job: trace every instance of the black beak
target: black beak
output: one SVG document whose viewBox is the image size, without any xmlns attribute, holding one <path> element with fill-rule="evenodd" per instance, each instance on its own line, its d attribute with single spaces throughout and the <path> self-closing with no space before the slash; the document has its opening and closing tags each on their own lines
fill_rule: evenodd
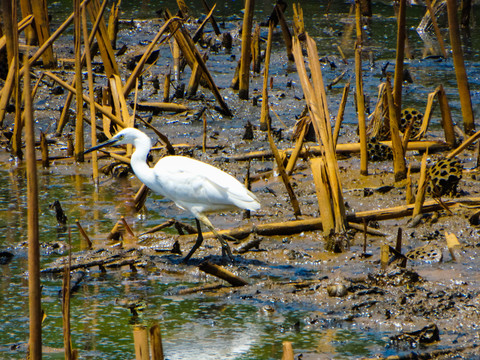
<svg viewBox="0 0 480 360">
<path fill-rule="evenodd" d="M 85 151 L 84 150 L 84 154 L 90 153 L 90 152 L 101 149 L 102 148 L 110 145 L 114 145 L 118 140 L 117 138 L 111 138 L 111 139 L 97 145 Z"/>
</svg>

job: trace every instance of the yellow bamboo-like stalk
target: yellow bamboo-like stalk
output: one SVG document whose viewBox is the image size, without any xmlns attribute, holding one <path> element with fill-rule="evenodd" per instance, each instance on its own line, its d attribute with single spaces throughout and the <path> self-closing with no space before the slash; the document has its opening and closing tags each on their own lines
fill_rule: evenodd
<svg viewBox="0 0 480 360">
<path fill-rule="evenodd" d="M 283 163 L 283 159 L 280 155 L 274 142 L 271 132 L 270 124 L 268 121 L 268 126 L 267 130 L 269 143 L 273 154 L 276 161 L 278 171 L 286 188 L 288 194 L 290 198 L 290 201 L 294 211 L 294 215 L 297 217 L 301 215 L 300 207 L 292 186 L 291 185 L 289 178 L 285 170 Z"/>
<path fill-rule="evenodd" d="M 256 73 L 260 73 L 261 63 L 261 59 L 260 38 L 260 27 L 261 26 L 257 25 L 254 30 L 252 39 L 251 44 L 251 57 L 253 62 L 253 66 L 252 67 L 254 72 Z"/>
<path fill-rule="evenodd" d="M 287 56 L 290 62 L 294 60 L 292 50 L 292 36 L 287 23 L 283 12 L 281 8 L 278 4 L 275 4 L 275 9 L 282 31 L 283 38 L 286 46 Z"/>
<path fill-rule="evenodd" d="M 34 45 L 34 44 L 37 39 L 35 28 L 35 27 L 30 24 L 25 28 L 25 43 L 28 45 Z M 29 0 L 20 0 L 20 6 L 22 17 L 23 18 L 30 16 L 33 18 L 32 11 L 32 7 Z"/>
<path fill-rule="evenodd" d="M 88 78 L 89 93 L 90 99 L 89 103 L 90 107 L 90 114 L 91 136 L 91 147 L 95 146 L 97 142 L 96 139 L 96 123 L 94 93 L 93 71 L 92 67 L 91 58 L 90 47 L 88 41 L 88 35 L 87 24 L 86 11 L 84 7 L 81 11 L 82 15 L 82 24 L 83 36 L 85 44 L 85 57 L 87 66 Z M 93 173 L 93 180 L 95 184 L 98 184 L 99 173 L 98 172 L 98 158 L 97 153 L 95 150 L 92 154 L 91 158 Z"/>
<path fill-rule="evenodd" d="M 427 165 L 428 152 L 425 152 L 422 158 L 420 177 L 418 184 L 417 192 L 414 209 L 412 215 L 412 219 L 413 219 L 422 212 L 422 207 L 424 203 L 425 199 L 426 184 L 427 180 L 427 168 L 426 163 Z"/>
<path fill-rule="evenodd" d="M 289 341 L 283 341 L 283 345 L 282 343 L 283 349 L 282 360 L 294 360 L 294 353 L 292 345 L 293 344 Z"/>
<path fill-rule="evenodd" d="M 414 202 L 414 198 L 412 188 L 411 169 L 411 164 L 409 164 L 407 171 L 407 175 L 406 194 L 406 205 L 411 204 Z"/>
<path fill-rule="evenodd" d="M 63 274 L 62 293 L 62 314 L 63 330 L 64 352 L 66 360 L 73 360 L 71 337 L 71 328 L 70 295 L 70 287 L 71 251 L 71 239 L 70 241 L 69 246 L 69 251 L 68 260 L 65 265 Z"/>
<path fill-rule="evenodd" d="M 135 360 L 150 360 L 148 341 L 148 333 L 146 327 L 142 325 L 136 325 L 133 329 L 134 342 L 135 354 Z"/>
<path fill-rule="evenodd" d="M 71 92 L 71 90 L 67 95 L 60 117 L 57 126 L 56 132 L 59 136 L 67 122 L 69 114 L 69 110 L 75 91 Z M 103 15 L 103 13 L 106 7 L 107 1 L 108 0 L 104 0 L 100 9 L 99 10 L 96 20 L 92 27 L 88 42 L 90 48 L 91 47 L 97 30 Z M 86 53 L 84 52 L 82 55 L 82 67 L 85 61 L 85 57 Z M 71 81 L 71 86 L 74 87 L 76 80 L 74 76 L 72 83 Z M 74 16 L 73 12 L 69 19 L 71 18 L 70 22 L 73 21 Z M 83 9 L 86 1 L 85 1 L 79 6 Z M 52 37 L 58 33 L 56 31 Z M 63 23 L 66 24 L 67 20 Z"/>
<path fill-rule="evenodd" d="M 360 0 L 355 0 L 355 10 L 356 26 L 356 30 L 357 46 L 362 44 L 363 40 L 362 31 L 362 23 L 361 8 L 361 4 Z"/>
<path fill-rule="evenodd" d="M 169 102 L 170 100 L 170 82 L 171 74 L 169 73 L 167 74 L 166 74 L 164 79 L 163 98 L 163 102 Z"/>
<path fill-rule="evenodd" d="M 29 331 L 30 335 L 29 344 L 29 355 L 31 360 L 39 360 L 42 356 L 42 333 L 41 324 L 42 320 L 41 309 L 40 265 L 40 254 L 38 213 L 39 209 L 38 202 L 37 170 L 36 166 L 34 121 L 30 88 L 30 73 L 28 61 L 25 64 L 26 68 L 24 79 L 24 107 L 26 156 L 27 178 L 27 198 L 28 206 L 27 210 L 28 244 L 28 272 L 29 294 L 29 314 L 30 318 Z M 28 60 L 28 52 L 26 57 Z"/>
<path fill-rule="evenodd" d="M 2 128 L 6 112 L 7 105 L 10 99 L 12 92 L 15 87 L 15 82 L 17 70 L 17 65 L 16 67 L 17 62 L 14 57 L 14 60 L 10 64 L 8 73 L 1 93 L 0 102 L 0 126 Z"/>
<path fill-rule="evenodd" d="M 444 91 L 443 85 L 440 84 L 437 89 L 438 91 L 438 101 L 440 105 L 441 114 L 442 118 L 442 126 L 444 130 L 446 143 L 453 149 L 456 145 L 456 140 L 453 122 L 451 114 L 450 105 L 449 107 L 448 101 L 445 90 Z"/>
<path fill-rule="evenodd" d="M 306 34 L 306 43 L 311 73 L 312 84 L 307 75 L 299 40 L 294 37 L 293 44 L 293 49 L 295 57 L 296 66 L 310 113 L 316 134 L 317 138 L 321 140 L 321 147 L 323 147 L 327 168 L 331 194 L 331 202 L 335 219 L 335 232 L 340 233 L 345 232 L 345 209 L 342 190 L 334 145 L 332 136 L 326 95 L 316 46 L 314 41 Z"/>
<path fill-rule="evenodd" d="M 347 100 L 350 86 L 350 83 L 347 83 L 344 88 L 336 119 L 334 128 L 333 137 L 334 147 L 336 147 L 337 146 L 338 138 L 345 110 Z"/>
<path fill-rule="evenodd" d="M 101 105 L 95 102 L 95 109 L 99 111 L 106 116 L 116 124 L 122 128 L 129 127 L 123 121 L 111 112 L 109 107 Z M 60 85 L 69 91 L 74 93 L 76 92 L 75 88 L 68 84 L 52 73 L 47 71 L 44 74 L 52 79 Z M 83 93 L 83 100 L 90 103 L 90 97 Z"/>
<path fill-rule="evenodd" d="M 463 120 L 465 133 L 470 136 L 475 131 L 474 118 L 469 87 L 464 60 L 459 31 L 459 26 L 457 16 L 457 9 L 456 0 L 447 0 L 447 6 L 450 40 L 453 55 L 453 59 L 459 94 Z"/>
<path fill-rule="evenodd" d="M 358 121 L 360 144 L 360 171 L 361 175 L 368 175 L 368 164 L 367 141 L 366 129 L 365 106 L 365 101 L 364 97 L 363 88 L 361 52 L 361 47 L 357 42 L 357 47 L 355 50 L 355 63 L 356 85 L 356 97 L 357 101 Z"/>
<path fill-rule="evenodd" d="M 389 81 L 387 78 L 386 87 L 386 93 L 388 102 L 390 122 L 390 130 L 392 141 L 393 158 L 394 168 L 394 176 L 395 182 L 401 181 L 406 178 L 406 172 L 405 151 L 399 133 L 399 129 L 396 106 L 394 103 L 391 86 Z"/>
<path fill-rule="evenodd" d="M 397 36 L 396 57 L 395 72 L 393 90 L 393 94 L 395 109 L 397 115 L 397 119 L 400 119 L 400 115 L 402 102 L 403 69 L 405 52 L 405 37 L 406 39 L 405 26 L 406 0 L 399 0 L 399 6 L 397 22 Z"/>
<path fill-rule="evenodd" d="M 437 22 L 435 13 L 434 11 L 430 0 L 426 0 L 425 2 L 432 21 L 432 23 L 437 40 L 441 50 L 444 57 L 447 58 L 447 54 L 446 52 L 442 34 L 441 33 Z"/>
<path fill-rule="evenodd" d="M 260 121 L 260 130 L 263 131 L 267 130 L 269 118 L 268 90 L 268 85 L 269 67 L 270 61 L 272 40 L 273 28 L 273 22 L 269 22 L 269 29 L 267 41 L 267 46 L 265 54 L 265 63 L 263 81 L 262 99 L 262 103 Z"/>
<path fill-rule="evenodd" d="M 285 170 L 288 176 L 291 176 L 295 167 L 296 162 L 301 151 L 305 136 L 308 127 L 306 122 L 303 122 L 302 128 L 298 137 L 296 141 L 296 143 L 295 147 L 291 153 L 290 157 Z"/>
<path fill-rule="evenodd" d="M 116 48 L 116 43 L 118 30 L 119 14 L 119 7 L 120 9 L 121 0 L 118 0 L 117 4 L 112 4 L 112 5 L 108 22 L 108 35 L 113 49 L 115 50 Z"/>
<path fill-rule="evenodd" d="M 32 10 L 35 20 L 36 31 L 37 35 L 40 45 L 42 45 L 50 38 L 48 15 L 47 11 L 46 0 L 39 0 L 35 1 L 31 1 Z M 53 67 L 56 63 L 52 47 L 50 43 L 43 53 L 42 58 L 44 67 Z"/>
<path fill-rule="evenodd" d="M 108 31 L 104 20 L 102 15 L 99 23 L 98 30 L 96 33 L 96 37 L 105 70 L 107 77 L 109 77 L 115 74 L 119 74 L 118 64 L 117 64 L 111 43 L 108 36 Z M 90 0 L 87 6 L 88 11 L 90 15 L 91 21 L 93 22 L 97 19 L 100 12 L 100 7 L 99 0 Z"/>
<path fill-rule="evenodd" d="M 75 77 L 76 99 L 76 111 L 75 134 L 75 156 L 77 162 L 84 162 L 84 140 L 83 109 L 83 95 L 82 74 L 81 51 L 81 23 L 80 0 L 74 0 L 74 41 L 75 63 Z"/>
<path fill-rule="evenodd" d="M 7 58 L 8 64 L 11 64 L 14 59 L 15 55 L 15 42 L 18 42 L 18 37 L 16 29 L 17 25 L 16 19 L 15 17 L 15 21 L 13 17 L 14 10 L 12 6 L 12 1 L 1 1 L 1 8 L 3 13 L 2 18 L 4 24 L 3 28 L 5 32 L 6 45 L 7 51 Z M 16 14 L 16 7 L 15 12 Z"/>
<path fill-rule="evenodd" d="M 48 145 L 45 133 L 41 132 L 40 137 L 40 144 L 42 161 L 42 165 L 44 168 L 48 168 L 50 166 L 49 165 Z"/>
<path fill-rule="evenodd" d="M 152 356 L 152 360 L 164 360 L 163 347 L 160 327 L 157 323 L 149 329 L 150 335 L 151 350 Z"/>
<path fill-rule="evenodd" d="M 324 199 L 330 199 L 330 194 L 326 172 L 326 168 L 325 161 L 321 158 L 310 158 L 310 164 L 314 181 L 316 192 L 318 204 L 320 212 L 320 216 L 322 220 L 322 226 L 324 235 L 330 235 L 335 228 L 335 221 L 331 206 L 329 202 Z"/>
<path fill-rule="evenodd" d="M 12 16 L 13 34 L 15 34 L 14 38 L 12 42 L 13 48 L 13 59 L 12 63 L 14 64 L 13 70 L 14 74 L 14 85 L 13 92 L 14 90 L 15 111 L 14 130 L 13 135 L 11 141 L 12 150 L 12 154 L 20 159 L 24 158 L 23 157 L 22 150 L 22 130 L 24 126 L 24 121 L 22 121 L 21 100 L 20 74 L 19 67 L 20 60 L 19 59 L 19 46 L 17 32 L 16 28 L 17 24 L 15 20 L 17 16 L 17 7 L 12 4 L 12 11 L 11 16 Z"/>
<path fill-rule="evenodd" d="M 249 97 L 250 64 L 251 52 L 251 37 L 253 17 L 254 10 L 255 0 L 245 0 L 244 17 L 242 29 L 242 43 L 240 64 L 239 83 L 239 94 L 240 99 L 248 99 Z"/>
</svg>

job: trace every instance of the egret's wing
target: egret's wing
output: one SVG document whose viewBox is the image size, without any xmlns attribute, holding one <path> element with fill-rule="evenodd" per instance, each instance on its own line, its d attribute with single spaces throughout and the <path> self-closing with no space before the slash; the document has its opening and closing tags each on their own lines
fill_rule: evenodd
<svg viewBox="0 0 480 360">
<path fill-rule="evenodd" d="M 182 207 L 190 210 L 194 206 L 201 212 L 215 211 L 237 207 L 247 209 L 257 210 L 260 205 L 254 195 L 243 186 L 240 182 L 230 175 L 208 164 L 184 157 L 171 156 L 162 159 L 155 168 L 155 174 L 158 179 L 157 183 L 162 185 L 156 189 L 151 189 L 172 200 Z"/>
</svg>

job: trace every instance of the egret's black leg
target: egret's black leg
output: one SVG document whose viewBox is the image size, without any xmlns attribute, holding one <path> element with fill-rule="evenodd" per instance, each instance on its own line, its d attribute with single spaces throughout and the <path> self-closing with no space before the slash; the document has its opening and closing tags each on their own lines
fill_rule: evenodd
<svg viewBox="0 0 480 360">
<path fill-rule="evenodd" d="M 199 216 L 199 220 L 203 222 L 214 234 L 220 242 L 221 243 L 222 253 L 222 258 L 225 259 L 225 255 L 227 255 L 230 262 L 233 262 L 233 256 L 230 247 L 224 237 L 217 232 L 209 220 L 205 215 L 200 214 Z"/>
<path fill-rule="evenodd" d="M 194 245 L 191 249 L 189 253 L 187 255 L 183 260 L 184 263 L 187 263 L 191 257 L 195 252 L 201 245 L 203 242 L 203 237 L 200 223 L 198 219 L 196 218 L 195 217 L 197 227 L 198 235 L 196 241 Z"/>
</svg>

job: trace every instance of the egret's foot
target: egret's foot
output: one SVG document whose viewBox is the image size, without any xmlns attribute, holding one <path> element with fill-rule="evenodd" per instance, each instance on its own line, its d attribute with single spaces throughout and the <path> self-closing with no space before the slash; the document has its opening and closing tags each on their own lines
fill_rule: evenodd
<svg viewBox="0 0 480 360">
<path fill-rule="evenodd" d="M 228 263 L 233 264 L 234 262 L 234 260 L 230 247 L 226 241 L 222 242 L 222 261 L 224 264 Z"/>
</svg>

